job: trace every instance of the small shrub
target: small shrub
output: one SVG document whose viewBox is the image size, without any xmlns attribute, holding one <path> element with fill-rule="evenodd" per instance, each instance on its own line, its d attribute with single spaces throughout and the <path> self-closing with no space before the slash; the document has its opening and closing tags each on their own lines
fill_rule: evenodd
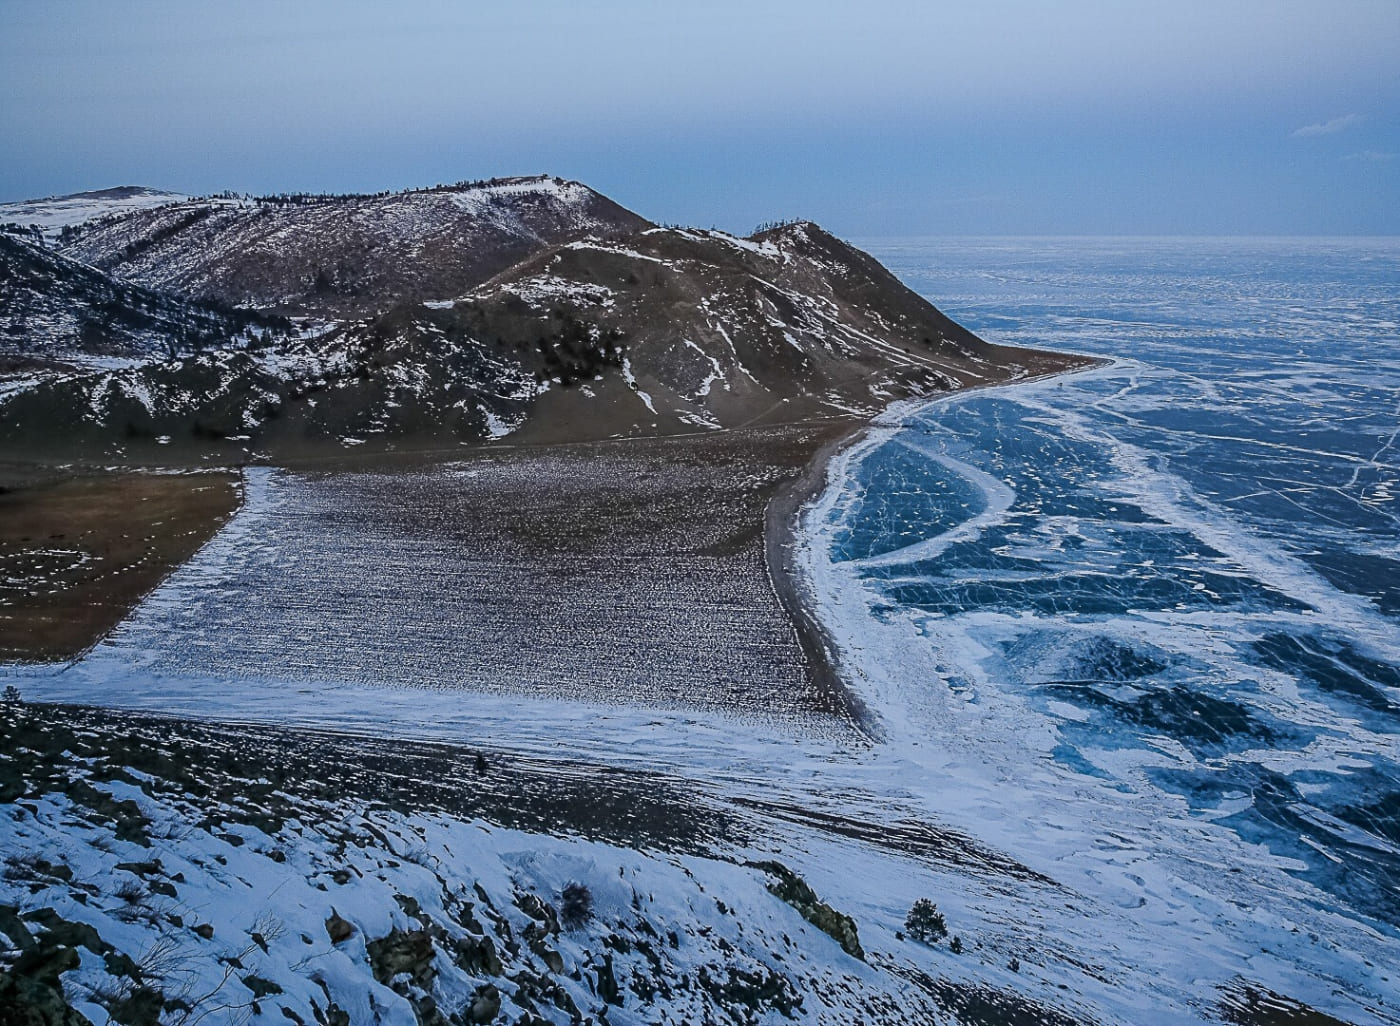
<svg viewBox="0 0 1400 1026">
<path fill-rule="evenodd" d="M 954 936 L 950 942 L 949 949 L 953 954 L 961 954 L 964 948 L 959 936 Z"/>
<path fill-rule="evenodd" d="M 593 917 L 593 900 L 590 889 L 584 884 L 575 881 L 567 884 L 562 890 L 560 905 L 560 921 L 566 929 L 576 929 L 584 925 Z"/>
<path fill-rule="evenodd" d="M 138 905 L 144 902 L 148 896 L 148 891 L 140 882 L 133 880 L 127 880 L 115 889 L 114 895 L 128 905 Z"/>
<path fill-rule="evenodd" d="M 922 943 L 935 943 L 947 936 L 948 932 L 944 917 L 933 902 L 926 898 L 919 898 L 913 905 L 906 919 L 905 929 L 910 936 Z"/>
</svg>

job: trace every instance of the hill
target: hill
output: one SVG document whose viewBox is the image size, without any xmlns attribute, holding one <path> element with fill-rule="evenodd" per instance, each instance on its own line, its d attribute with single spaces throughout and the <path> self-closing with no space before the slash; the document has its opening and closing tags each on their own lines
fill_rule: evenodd
<svg viewBox="0 0 1400 1026">
<path fill-rule="evenodd" d="M 990 346 L 946 317 L 865 255 L 809 223 L 796 223 L 743 239 L 717 232 L 648 228 L 630 234 L 568 241 L 521 261 L 455 301 L 401 304 L 373 318 L 347 322 L 317 337 L 209 352 L 49 383 L 8 400 L 0 444 L 42 446 L 53 438 L 91 454 L 117 455 L 154 438 L 204 446 L 228 437 L 250 453 L 292 452 L 309 445 L 425 446 L 496 441 L 553 442 L 692 432 L 744 425 L 871 415 L 895 399 L 1038 373 L 1045 354 Z"/>
<path fill-rule="evenodd" d="M 61 252 L 139 285 L 230 304 L 326 318 L 372 315 L 400 302 L 453 299 L 542 248 L 572 239 L 638 230 L 650 223 L 580 183 L 540 176 L 500 179 L 392 193 L 336 196 L 297 194 L 251 198 L 219 197 L 188 200 L 121 212 L 67 228 L 56 240 Z"/>
<path fill-rule="evenodd" d="M 9 224 L 24 228 L 38 228 L 47 238 L 56 239 L 63 228 L 112 216 L 189 199 L 182 194 L 138 186 L 122 186 L 113 188 L 4 204 L 0 204 L 0 225 Z"/>
</svg>

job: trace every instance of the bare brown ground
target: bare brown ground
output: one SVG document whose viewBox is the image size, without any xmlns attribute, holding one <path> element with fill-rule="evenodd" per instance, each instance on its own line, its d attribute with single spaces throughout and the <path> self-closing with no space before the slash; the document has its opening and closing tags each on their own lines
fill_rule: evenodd
<svg viewBox="0 0 1400 1026">
<path fill-rule="evenodd" d="M 66 659 L 81 653 L 114 627 L 130 608 L 217 532 L 236 508 L 240 498 L 237 475 L 229 473 L 174 474 L 106 473 L 29 482 L 0 491 L 0 661 Z"/>
</svg>

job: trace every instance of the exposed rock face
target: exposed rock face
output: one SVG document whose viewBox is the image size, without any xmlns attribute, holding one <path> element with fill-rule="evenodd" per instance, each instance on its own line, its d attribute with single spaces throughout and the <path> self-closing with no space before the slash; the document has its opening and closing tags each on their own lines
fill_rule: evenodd
<svg viewBox="0 0 1400 1026">
<path fill-rule="evenodd" d="M 851 917 L 837 911 L 821 900 L 804 880 L 785 866 L 775 861 L 766 861 L 751 864 L 771 876 L 769 891 L 797 910 L 806 920 L 831 937 L 852 957 L 863 960 L 865 955 L 858 937 L 857 925 Z"/>
<path fill-rule="evenodd" d="M 485 984 L 477 990 L 473 997 L 468 1010 L 469 1020 L 473 1023 L 491 1023 L 500 1012 L 502 1003 L 500 991 L 492 984 Z"/>
<path fill-rule="evenodd" d="M 450 300 L 540 249 L 574 238 L 639 230 L 649 222 L 580 183 L 540 175 L 368 196 L 288 196 L 257 199 L 220 198 L 189 200 L 119 213 L 67 229 L 58 240 L 63 253 L 147 287 L 282 312 L 333 317 L 379 312 L 398 302 Z"/>
<path fill-rule="evenodd" d="M 63 991 L 59 976 L 81 965 L 77 945 L 87 944 L 96 954 L 106 949 L 93 930 L 56 930 L 53 917 L 43 919 L 46 929 L 37 937 L 12 906 L 0 905 L 0 946 L 10 949 L 0 971 L 0 1022 L 10 1026 L 79 1026 L 87 1021 L 70 1007 Z"/>
<path fill-rule="evenodd" d="M 334 911 L 331 916 L 327 918 L 325 925 L 327 934 L 332 944 L 339 944 L 349 939 L 354 933 L 354 926 Z"/>
<path fill-rule="evenodd" d="M 386 936 L 369 942 L 366 949 L 375 976 L 382 984 L 404 975 L 414 984 L 420 986 L 430 986 L 436 972 L 433 963 L 436 954 L 432 935 L 426 930 L 405 931 L 396 929 Z"/>
</svg>

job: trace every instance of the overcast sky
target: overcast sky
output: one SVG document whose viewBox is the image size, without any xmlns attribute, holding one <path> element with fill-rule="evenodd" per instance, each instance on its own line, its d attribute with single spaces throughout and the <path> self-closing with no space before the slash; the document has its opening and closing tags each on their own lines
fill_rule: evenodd
<svg viewBox="0 0 1400 1026">
<path fill-rule="evenodd" d="M 672 4 L 565 0 L 238 3 L 0 0 L 0 201 L 141 183 L 185 192 L 375 190 L 499 175 L 547 172 L 583 180 L 652 219 L 747 231 L 760 220 L 808 216 L 845 235 L 918 234 L 1400 233 L 1400 0 L 1101 0 L 937 2 L 785 0 Z"/>
</svg>

